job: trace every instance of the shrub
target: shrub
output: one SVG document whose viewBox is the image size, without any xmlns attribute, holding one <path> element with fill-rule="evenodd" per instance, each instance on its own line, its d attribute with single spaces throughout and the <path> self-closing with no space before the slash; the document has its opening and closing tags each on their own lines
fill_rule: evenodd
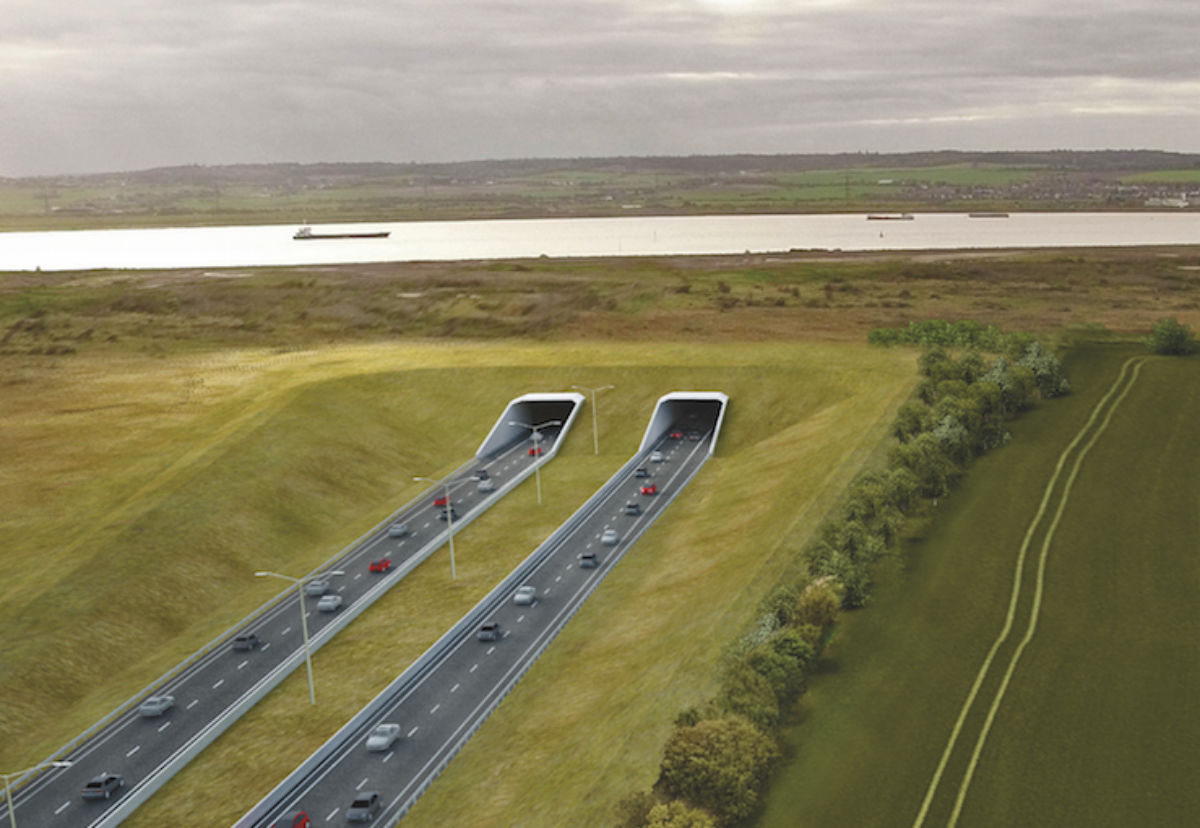
<svg viewBox="0 0 1200 828">
<path fill-rule="evenodd" d="M 1146 338 L 1145 345 L 1152 353 L 1164 355 L 1187 355 L 1193 353 L 1196 349 L 1195 337 L 1189 327 L 1181 324 L 1174 318 L 1163 318 L 1155 324 L 1150 335 Z"/>
<path fill-rule="evenodd" d="M 703 811 L 693 808 L 678 800 L 656 805 L 649 811 L 644 824 L 646 828 L 714 828 L 715 824 L 710 816 Z"/>
<path fill-rule="evenodd" d="M 706 720 L 691 727 L 676 729 L 665 745 L 658 786 L 662 792 L 713 814 L 717 825 L 728 828 L 747 819 L 757 808 L 760 794 L 780 753 L 774 742 L 745 719 L 736 717 Z"/>
</svg>

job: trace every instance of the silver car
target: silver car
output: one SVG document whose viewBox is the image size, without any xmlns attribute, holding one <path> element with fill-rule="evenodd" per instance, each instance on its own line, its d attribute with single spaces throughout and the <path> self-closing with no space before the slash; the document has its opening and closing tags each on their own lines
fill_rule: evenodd
<svg viewBox="0 0 1200 828">
<path fill-rule="evenodd" d="M 477 488 L 478 492 L 483 493 L 489 493 L 495 491 L 495 485 L 493 480 L 489 479 L 484 479 L 479 482 Z"/>
<path fill-rule="evenodd" d="M 605 545 L 613 546 L 617 544 L 619 540 L 619 536 L 615 529 L 606 529 L 602 534 L 601 539 L 601 543 Z"/>
<path fill-rule="evenodd" d="M 402 726 L 392 723 L 385 723 L 377 726 L 368 737 L 366 744 L 367 750 L 373 752 L 388 751 L 400 736 Z"/>
<path fill-rule="evenodd" d="M 174 698 L 169 695 L 156 695 L 147 699 L 140 705 L 139 710 L 140 715 L 144 717 L 158 717 L 174 706 Z"/>
<path fill-rule="evenodd" d="M 380 792 L 364 792 L 357 795 L 346 814 L 347 822 L 371 822 L 382 806 L 382 800 Z"/>
<path fill-rule="evenodd" d="M 388 530 L 388 536 L 394 538 L 403 537 L 408 534 L 408 529 L 405 523 L 401 522 L 396 522 L 391 525 Z"/>
<path fill-rule="evenodd" d="M 343 600 L 341 596 L 336 594 L 332 594 L 323 596 L 318 603 L 317 608 L 319 612 L 335 612 L 339 610 L 343 604 Z"/>
<path fill-rule="evenodd" d="M 514 603 L 518 605 L 531 605 L 535 603 L 536 599 L 536 588 L 529 585 L 525 585 L 518 588 L 514 595 Z"/>
<path fill-rule="evenodd" d="M 329 580 L 319 579 L 308 581 L 304 588 L 305 594 L 311 597 L 319 597 L 323 595 L 328 591 L 330 584 Z"/>
</svg>

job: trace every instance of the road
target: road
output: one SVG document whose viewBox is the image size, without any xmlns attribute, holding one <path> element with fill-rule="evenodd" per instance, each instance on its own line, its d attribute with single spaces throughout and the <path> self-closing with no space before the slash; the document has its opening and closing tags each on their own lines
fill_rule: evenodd
<svg viewBox="0 0 1200 828">
<path fill-rule="evenodd" d="M 69 768 L 52 769 L 19 789 L 13 803 L 19 828 L 97 828 L 114 825 L 191 758 L 303 660 L 302 626 L 296 589 L 292 587 L 245 629 L 259 634 L 263 645 L 251 651 L 234 651 L 225 639 L 154 692 L 174 696 L 175 706 L 158 718 L 142 718 L 135 707 L 119 716 L 63 758 L 73 763 Z M 318 597 L 304 598 L 311 650 L 320 646 L 421 560 L 445 542 L 447 526 L 433 500 L 444 490 L 440 484 L 381 526 L 327 568 L 345 573 L 330 577 L 329 593 L 341 596 L 345 604 L 336 612 L 317 612 Z M 478 458 L 447 479 L 461 524 L 466 522 L 502 497 L 513 483 L 529 473 L 535 461 L 550 458 L 530 456 L 531 440 L 521 439 L 486 457 Z M 125 784 L 108 801 L 83 801 L 80 792 L 88 780 L 104 771 L 122 775 Z M 549 454 L 562 429 L 551 427 L 542 431 L 544 451 Z M 387 573 L 368 572 L 370 561 L 390 556 L 393 568 Z M 394 521 L 404 522 L 411 532 L 403 538 L 388 537 L 387 525 Z M 495 487 L 492 492 L 479 492 L 475 476 L 486 470 Z M 0 828 L 10 826 L 8 811 L 0 807 Z"/>
<path fill-rule="evenodd" d="M 267 828 L 284 813 L 306 810 L 315 827 L 345 823 L 347 810 L 358 793 L 379 791 L 383 807 L 374 820 L 389 825 L 400 819 L 507 694 L 618 561 L 708 459 L 713 430 L 680 439 L 665 437 L 646 447 L 548 541 L 414 665 L 237 824 L 237 828 Z M 368 753 L 364 744 L 371 731 L 380 723 L 399 723 L 402 736 L 389 751 Z M 496 641 L 480 641 L 476 634 L 482 622 L 499 622 L 503 635 Z M 522 584 L 536 587 L 536 601 L 529 606 L 515 605 L 512 594 Z M 593 552 L 601 559 L 597 568 L 582 568 L 579 555 Z M 601 535 L 611 528 L 620 538 L 615 545 L 602 544 Z M 627 503 L 638 503 L 640 515 L 626 514 Z M 644 484 L 656 484 L 658 494 L 642 494 Z M 652 452 L 662 450 L 663 462 L 650 462 Z M 637 468 L 644 468 L 651 477 L 637 477 Z"/>
</svg>

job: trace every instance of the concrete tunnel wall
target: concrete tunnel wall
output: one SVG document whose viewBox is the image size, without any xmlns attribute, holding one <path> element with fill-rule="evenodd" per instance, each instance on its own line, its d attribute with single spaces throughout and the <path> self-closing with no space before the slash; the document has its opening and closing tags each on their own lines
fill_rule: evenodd
<svg viewBox="0 0 1200 828">
<path fill-rule="evenodd" d="M 638 451 L 643 452 L 656 443 L 672 428 L 678 428 L 685 431 L 695 429 L 704 433 L 713 432 L 708 449 L 710 456 L 714 451 L 728 403 L 728 396 L 720 392 L 673 392 L 660 398 L 653 413 Z"/>
<path fill-rule="evenodd" d="M 576 392 L 540 393 L 526 394 L 511 401 L 476 453 L 476 457 L 486 457 L 516 442 L 530 437 L 530 429 L 522 426 L 509 425 L 513 422 L 535 425 L 554 420 L 561 421 L 562 425 L 545 431 L 558 433 L 560 437 L 566 434 L 580 410 L 585 398 L 583 394 Z"/>
</svg>

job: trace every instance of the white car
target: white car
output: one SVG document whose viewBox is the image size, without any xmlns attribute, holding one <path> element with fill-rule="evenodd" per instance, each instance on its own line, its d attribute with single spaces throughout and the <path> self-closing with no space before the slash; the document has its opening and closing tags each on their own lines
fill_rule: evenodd
<svg viewBox="0 0 1200 828">
<path fill-rule="evenodd" d="M 139 710 L 140 715 L 144 717 L 158 717 L 174 706 L 174 698 L 169 695 L 156 695 L 147 699 L 140 705 Z"/>
<path fill-rule="evenodd" d="M 619 536 L 615 529 L 607 529 L 602 533 L 601 540 L 602 544 L 613 546 L 617 544 L 619 540 Z"/>
<path fill-rule="evenodd" d="M 650 461 L 654 463 L 661 463 L 664 461 L 664 457 L 661 451 L 656 450 L 651 453 L 650 457 Z"/>
<path fill-rule="evenodd" d="M 341 596 L 336 594 L 322 596 L 316 608 L 321 612 L 335 612 L 339 610 L 343 604 L 343 600 Z"/>
<path fill-rule="evenodd" d="M 529 585 L 525 585 L 518 588 L 514 596 L 514 603 L 518 605 L 532 605 L 536 600 L 536 588 Z"/>
<path fill-rule="evenodd" d="M 388 751 L 400 736 L 402 726 L 392 723 L 385 723 L 377 726 L 368 737 L 366 744 L 367 750 L 373 752 Z"/>
<path fill-rule="evenodd" d="M 484 479 L 479 482 L 477 488 L 478 492 L 483 493 L 489 493 L 495 491 L 495 483 L 490 479 Z"/>
</svg>

